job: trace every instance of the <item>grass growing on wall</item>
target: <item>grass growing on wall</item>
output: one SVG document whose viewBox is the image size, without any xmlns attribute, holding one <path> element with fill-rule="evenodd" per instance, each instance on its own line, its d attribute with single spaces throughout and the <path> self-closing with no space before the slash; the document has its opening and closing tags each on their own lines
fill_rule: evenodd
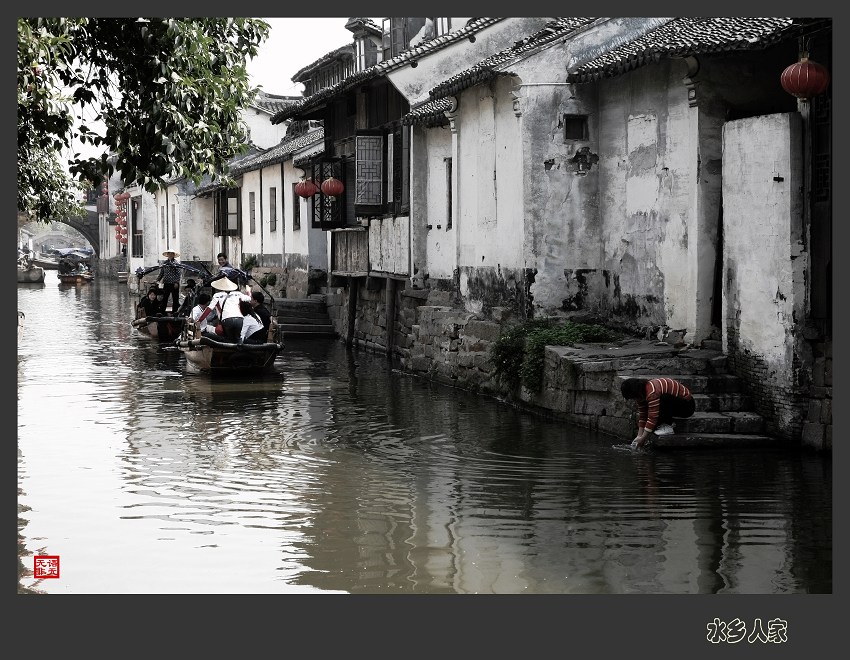
<svg viewBox="0 0 850 660">
<path fill-rule="evenodd" d="M 576 343 L 610 341 L 619 338 L 619 334 L 601 325 L 572 322 L 559 322 L 547 320 L 532 320 L 508 329 L 501 334 L 491 350 L 490 356 L 495 368 L 494 372 L 498 380 L 514 389 L 521 384 L 530 391 L 535 392 L 541 391 L 545 346 L 572 346 Z"/>
</svg>

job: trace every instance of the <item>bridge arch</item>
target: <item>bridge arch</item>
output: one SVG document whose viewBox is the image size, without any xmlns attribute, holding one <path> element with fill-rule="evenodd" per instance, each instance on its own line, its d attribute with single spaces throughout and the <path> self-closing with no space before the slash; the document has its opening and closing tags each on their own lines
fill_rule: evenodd
<svg viewBox="0 0 850 660">
<path fill-rule="evenodd" d="M 52 219 L 51 221 L 68 225 L 78 231 L 88 241 L 92 248 L 96 257 L 100 258 L 100 243 L 99 220 L 97 212 L 88 209 L 86 216 L 73 216 L 57 218 Z"/>
</svg>

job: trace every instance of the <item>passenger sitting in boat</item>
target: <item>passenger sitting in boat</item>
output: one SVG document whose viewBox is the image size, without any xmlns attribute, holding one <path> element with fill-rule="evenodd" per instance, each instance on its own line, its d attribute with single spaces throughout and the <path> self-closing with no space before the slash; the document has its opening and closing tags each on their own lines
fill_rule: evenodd
<svg viewBox="0 0 850 660">
<path fill-rule="evenodd" d="M 265 296 L 262 292 L 256 291 L 251 294 L 252 300 L 252 304 L 254 311 L 260 318 L 266 331 L 266 337 L 268 337 L 269 329 L 271 325 L 271 313 L 264 303 Z"/>
<path fill-rule="evenodd" d="M 191 319 L 196 322 L 199 330 L 203 334 L 205 330 L 212 329 L 218 321 L 218 314 L 214 311 L 208 314 L 204 314 L 207 310 L 211 300 L 211 296 L 205 292 L 201 292 L 197 297 L 197 303 L 191 310 Z M 215 338 L 218 339 L 217 335 Z"/>
<path fill-rule="evenodd" d="M 260 318 L 253 309 L 253 304 L 249 301 L 241 300 L 239 304 L 243 317 L 243 322 L 240 339 L 240 343 L 247 344 L 261 344 L 266 343 L 267 337 L 267 331 Z"/>
<path fill-rule="evenodd" d="M 223 334 L 218 340 L 233 343 L 241 343 L 241 330 L 244 317 L 239 306 L 240 299 L 250 302 L 250 297 L 239 291 L 239 286 L 234 282 L 226 277 L 222 277 L 211 282 L 210 286 L 217 291 L 212 298 L 209 309 L 217 312 L 223 329 Z M 200 318 L 205 318 L 203 313 Z"/>
<path fill-rule="evenodd" d="M 177 312 L 176 316 L 181 317 L 189 316 L 191 313 L 193 308 L 196 304 L 196 299 L 198 295 L 196 287 L 196 283 L 194 279 L 188 277 L 184 290 L 184 298 Z"/>
<path fill-rule="evenodd" d="M 137 308 L 137 318 L 143 318 L 157 315 L 160 302 L 157 300 L 158 288 L 154 286 L 149 289 L 149 290 L 145 297 L 141 299 Z"/>
</svg>

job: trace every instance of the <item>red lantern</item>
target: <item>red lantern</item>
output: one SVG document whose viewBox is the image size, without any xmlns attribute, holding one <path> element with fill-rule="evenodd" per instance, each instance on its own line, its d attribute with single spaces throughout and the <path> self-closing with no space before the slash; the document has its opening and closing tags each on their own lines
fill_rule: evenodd
<svg viewBox="0 0 850 660">
<path fill-rule="evenodd" d="M 807 99 L 823 93 L 828 87 L 830 80 L 830 74 L 824 66 L 808 59 L 808 55 L 804 55 L 799 62 L 791 65 L 782 72 L 780 80 L 782 86 L 785 91 L 800 99 Z"/>
<path fill-rule="evenodd" d="M 344 190 L 344 187 L 341 181 L 333 177 L 330 177 L 322 183 L 321 188 L 322 193 L 329 196 L 336 197 L 342 194 Z"/>
<path fill-rule="evenodd" d="M 122 236 L 118 239 L 121 244 L 127 244 L 128 240 L 127 241 L 127 236 Z"/>
<path fill-rule="evenodd" d="M 305 199 L 312 197 L 319 192 L 318 186 L 314 183 L 312 179 L 305 179 L 296 184 L 295 189 L 296 194 Z"/>
</svg>

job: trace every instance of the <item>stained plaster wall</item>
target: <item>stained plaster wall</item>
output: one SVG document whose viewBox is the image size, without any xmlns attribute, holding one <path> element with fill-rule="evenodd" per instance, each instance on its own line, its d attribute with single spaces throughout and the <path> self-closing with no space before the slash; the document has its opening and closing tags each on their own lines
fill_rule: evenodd
<svg viewBox="0 0 850 660">
<path fill-rule="evenodd" d="M 449 212 L 448 202 L 451 182 L 447 179 L 447 159 L 452 158 L 452 133 L 450 127 L 416 128 L 413 133 L 414 171 L 423 174 L 414 177 L 412 189 L 412 201 L 418 213 L 412 213 L 414 220 L 412 228 L 414 250 L 413 254 L 414 274 L 420 275 L 419 286 L 423 285 L 427 279 L 452 279 L 456 261 L 456 229 L 448 227 Z M 452 168 L 457 167 L 453 161 Z"/>
<path fill-rule="evenodd" d="M 460 95 L 455 120 L 457 146 L 454 158 L 456 183 L 453 230 L 456 234 L 455 257 L 460 295 L 467 310 L 477 313 L 486 313 L 486 308 L 507 297 L 519 302 L 524 292 L 524 280 L 522 242 L 524 233 L 522 160 L 518 157 L 520 145 L 519 121 L 514 112 L 511 93 L 514 83 L 508 78 L 499 78 L 491 82 L 468 89 Z"/>
<path fill-rule="evenodd" d="M 799 434 L 805 411 L 799 397 L 808 394 L 810 359 L 797 328 L 805 317 L 807 257 L 802 218 L 802 147 L 802 128 L 799 114 L 782 113 L 728 122 L 724 129 L 723 195 L 724 203 L 723 345 L 736 372 L 747 380 L 759 412 L 768 419 L 771 432 L 790 437 Z"/>
<path fill-rule="evenodd" d="M 194 187 L 190 182 L 181 181 L 168 187 L 169 208 L 173 202 L 176 211 L 177 233 L 176 249 L 180 252 L 179 260 L 190 265 L 192 261 L 204 261 L 208 263 L 214 260 L 211 237 L 213 229 L 212 218 L 212 198 L 197 198 L 193 195 Z M 175 245 L 172 241 L 169 245 Z"/>
</svg>

